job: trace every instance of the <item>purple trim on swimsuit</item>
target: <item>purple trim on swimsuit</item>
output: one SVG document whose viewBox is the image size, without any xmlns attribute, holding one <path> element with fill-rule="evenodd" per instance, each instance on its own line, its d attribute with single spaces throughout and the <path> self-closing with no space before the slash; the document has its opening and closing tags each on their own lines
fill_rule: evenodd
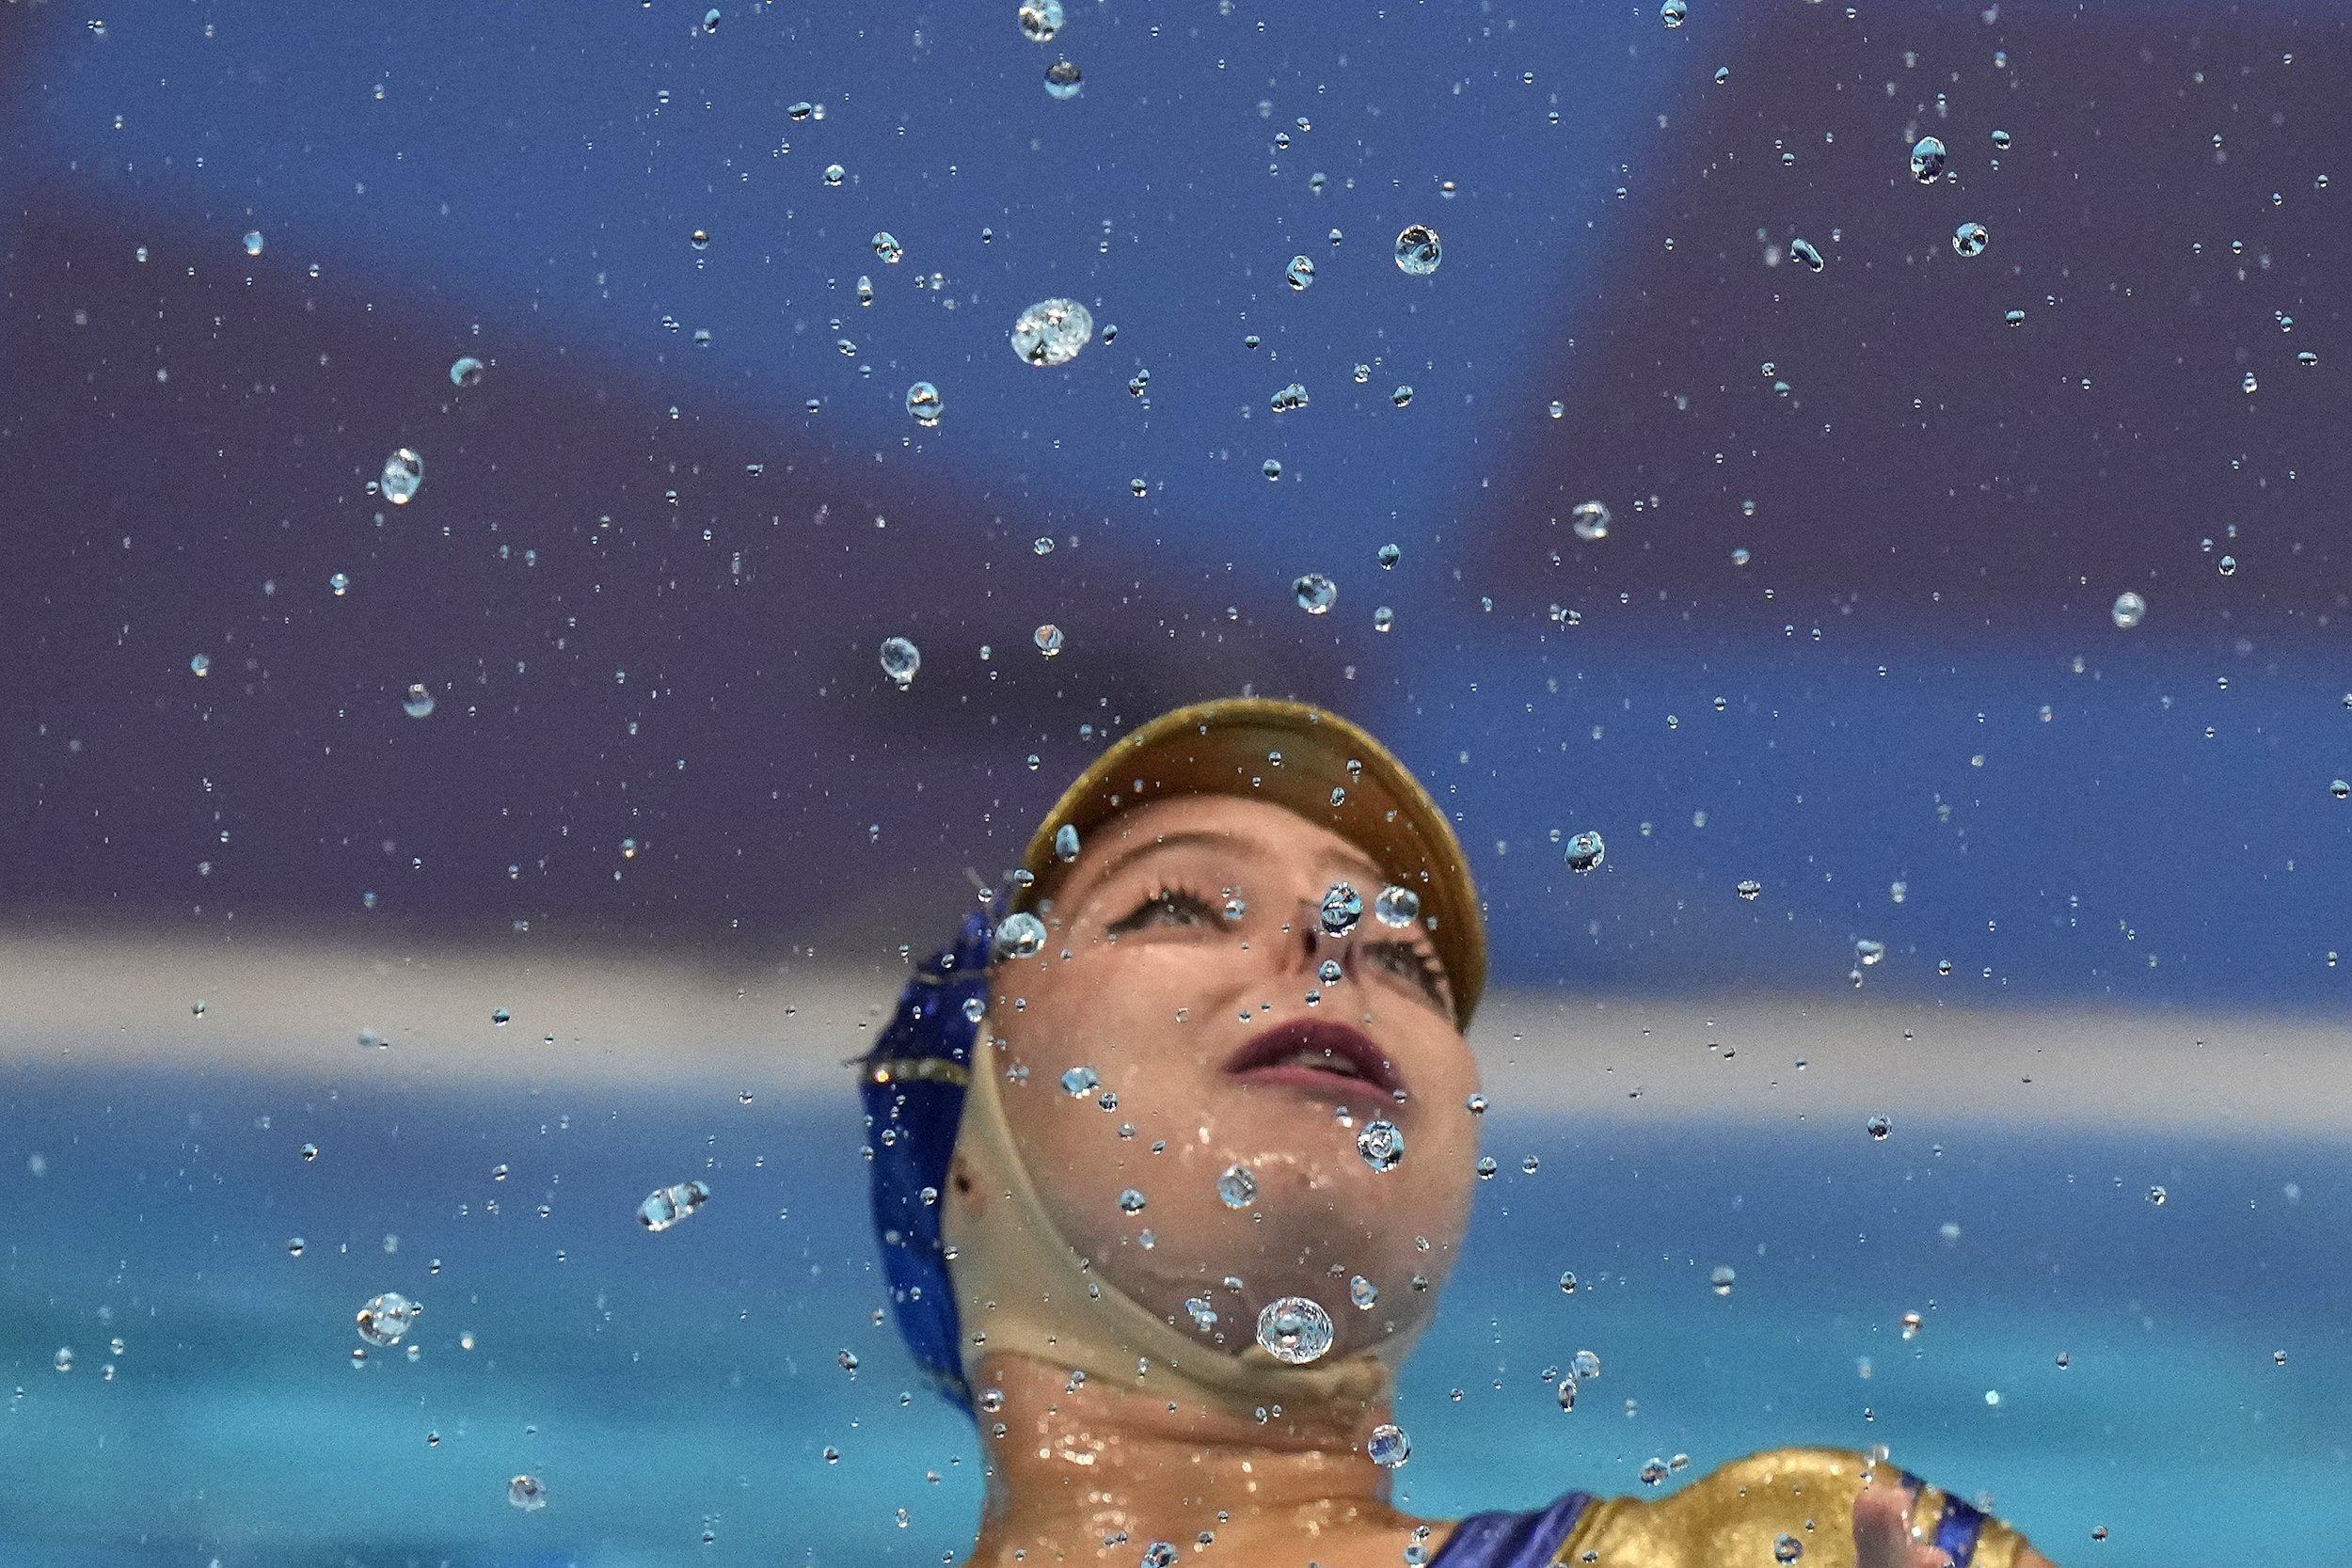
<svg viewBox="0 0 2352 1568">
<path fill-rule="evenodd" d="M 1532 1513 L 1484 1513 L 1463 1519 L 1427 1568 L 1543 1568 L 1551 1562 L 1586 1507 L 1594 1500 L 1589 1494 L 1570 1490 L 1544 1510 Z"/>
</svg>

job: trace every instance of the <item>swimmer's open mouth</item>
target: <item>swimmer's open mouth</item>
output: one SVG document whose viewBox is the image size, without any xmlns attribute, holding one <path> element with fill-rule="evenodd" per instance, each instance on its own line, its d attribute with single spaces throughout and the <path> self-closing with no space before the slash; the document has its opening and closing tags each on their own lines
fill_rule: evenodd
<svg viewBox="0 0 2352 1568">
<path fill-rule="evenodd" d="M 1352 1026 L 1319 1021 L 1296 1020 L 1271 1027 L 1249 1038 L 1226 1065 L 1225 1071 L 1251 1082 L 1288 1084 L 1319 1090 L 1360 1094 L 1367 1088 L 1388 1097 L 1402 1087 L 1402 1078 L 1392 1062 L 1369 1037 Z"/>
</svg>

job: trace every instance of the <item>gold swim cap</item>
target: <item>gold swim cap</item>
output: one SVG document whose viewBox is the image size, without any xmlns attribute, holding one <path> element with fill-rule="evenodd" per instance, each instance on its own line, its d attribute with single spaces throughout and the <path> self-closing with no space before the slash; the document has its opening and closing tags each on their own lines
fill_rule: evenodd
<svg viewBox="0 0 2352 1568">
<path fill-rule="evenodd" d="M 1486 963 L 1482 910 L 1464 854 L 1442 811 L 1402 763 L 1360 727 L 1322 708 L 1279 698 L 1220 698 L 1173 710 L 1149 721 L 1104 751 L 1064 793 L 1031 838 L 1022 863 L 1034 880 L 1016 894 L 1014 909 L 1030 909 L 1048 896 L 1064 867 L 1054 852 L 1055 835 L 1066 825 L 1083 836 L 1122 810 L 1170 797 L 1225 794 L 1266 800 L 1327 828 L 1369 856 L 1384 873 L 1420 896 L 1422 918 L 1448 975 L 1457 1026 L 1466 1028 L 1483 990 Z"/>
</svg>

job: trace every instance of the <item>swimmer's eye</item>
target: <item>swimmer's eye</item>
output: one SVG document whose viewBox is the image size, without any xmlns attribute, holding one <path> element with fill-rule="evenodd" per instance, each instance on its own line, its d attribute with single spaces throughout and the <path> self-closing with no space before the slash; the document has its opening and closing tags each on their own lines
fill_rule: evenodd
<svg viewBox="0 0 2352 1568">
<path fill-rule="evenodd" d="M 1440 1010 L 1450 1009 L 1450 999 L 1443 964 L 1429 949 L 1412 943 L 1383 942 L 1364 944 L 1363 952 L 1372 962 L 1416 984 Z"/>
<path fill-rule="evenodd" d="M 1217 914 L 1207 899 L 1185 889 L 1170 887 L 1154 892 L 1128 913 L 1107 927 L 1108 933 L 1115 936 L 1153 925 L 1179 927 L 1216 927 L 1219 923 Z"/>
</svg>

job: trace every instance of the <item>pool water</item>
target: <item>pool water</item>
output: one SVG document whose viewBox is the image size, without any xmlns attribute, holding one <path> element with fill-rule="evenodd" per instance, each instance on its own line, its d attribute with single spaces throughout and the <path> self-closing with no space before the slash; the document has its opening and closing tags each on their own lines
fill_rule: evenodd
<svg viewBox="0 0 2352 1568">
<path fill-rule="evenodd" d="M 734 1089 L 328 1087 L 260 1073 L 74 1071 L 0 1062 L 0 1563 L 621 1567 L 677 1562 L 942 1563 L 968 1548 L 981 1488 L 970 1425 L 921 1384 L 887 1325 L 868 1232 L 853 1097 L 740 1100 Z M 1890 1445 L 1899 1464 L 1997 1507 L 2062 1563 L 2299 1565 L 2337 1560 L 2352 1530 L 2351 1152 L 2341 1147 L 1994 1132 L 1925 1140 L 1698 1121 L 1670 1131 L 1595 1132 L 1497 1112 L 1486 1131 L 1502 1173 L 1481 1186 L 1470 1246 L 1437 1325 L 1407 1371 L 1399 1414 L 1415 1445 L 1397 1483 L 1407 1507 L 1437 1516 L 1538 1504 L 1568 1487 L 1639 1494 L 1646 1460 L 1690 1455 L 1667 1490 L 1745 1450 L 1784 1444 Z M 403 1344 L 353 1362 L 358 1305 L 394 1289 L 425 1307 Z M 659 1236 L 632 1217 L 649 1190 L 692 1177 L 713 1189 L 700 1212 Z M 1589 1348 L 1604 1370 L 1565 1414 L 1542 1374 Z M 510 1507 L 505 1487 L 519 1473 L 545 1483 L 544 1510 Z"/>
</svg>

